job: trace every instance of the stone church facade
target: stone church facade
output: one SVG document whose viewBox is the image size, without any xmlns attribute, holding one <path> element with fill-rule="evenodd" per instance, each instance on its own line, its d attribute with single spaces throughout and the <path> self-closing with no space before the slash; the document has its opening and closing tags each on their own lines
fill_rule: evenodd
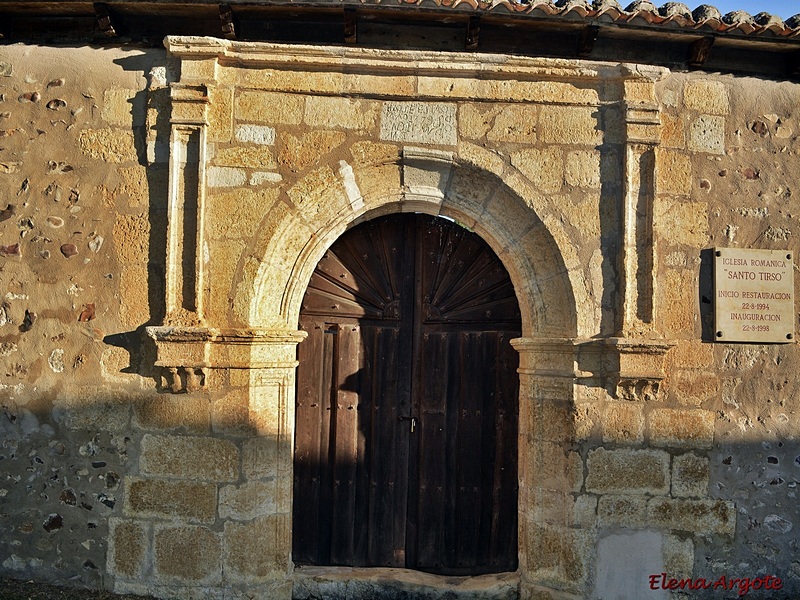
<svg viewBox="0 0 800 600">
<path fill-rule="evenodd" d="M 798 250 L 800 87 L 791 77 L 716 72 L 618 60 L 463 51 L 249 41 L 203 36 L 168 36 L 163 48 L 15 43 L 0 46 L 0 179 L 1 368 L 0 559 L 3 575 L 170 598 L 372 597 L 379 593 L 452 594 L 529 598 L 607 598 L 628 588 L 632 597 L 729 597 L 718 588 L 664 590 L 669 580 L 757 580 L 750 597 L 792 597 L 800 593 L 796 490 L 800 475 L 798 354 L 793 338 L 777 343 L 723 343 L 714 338 L 713 248 Z M 292 563 L 296 368 L 306 334 L 297 323 L 311 275 L 335 240 L 358 225 L 395 212 L 446 217 L 480 236 L 507 269 L 519 307 L 522 333 L 510 343 L 519 355 L 517 541 L 516 571 L 454 578 L 406 570 Z"/>
</svg>

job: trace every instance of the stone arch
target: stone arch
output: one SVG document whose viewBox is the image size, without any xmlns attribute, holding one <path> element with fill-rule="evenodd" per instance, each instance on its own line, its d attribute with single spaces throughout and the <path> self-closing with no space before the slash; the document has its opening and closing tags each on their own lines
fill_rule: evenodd
<svg viewBox="0 0 800 600">
<path fill-rule="evenodd" d="M 243 283 L 251 289 L 250 312 L 247 319 L 250 326 L 295 328 L 301 301 L 312 272 L 327 249 L 346 229 L 377 216 L 394 212 L 416 212 L 453 218 L 478 233 L 498 255 L 511 276 L 523 316 L 523 336 L 574 338 L 589 330 L 589 324 L 580 321 L 576 307 L 587 303 L 579 261 L 566 233 L 549 213 L 556 211 L 524 176 L 489 152 L 475 151 L 467 158 L 456 158 L 453 154 L 407 147 L 399 160 L 351 166 L 341 161 L 337 174 L 329 167 L 313 172 L 295 186 L 308 195 L 291 210 L 287 205 L 274 210 L 254 248 L 253 256 L 264 257 L 256 264 L 244 265 Z M 377 173 L 386 177 L 386 186 L 377 186 L 371 182 Z"/>
<path fill-rule="evenodd" d="M 462 145 L 460 155 L 430 149 L 404 148 L 398 157 L 396 149 L 377 160 L 323 166 L 308 174 L 287 191 L 288 199 L 272 209 L 241 268 L 240 287 L 233 296 L 248 295 L 250 311 L 246 317 L 251 328 L 273 334 L 279 366 L 267 374 L 251 373 L 250 411 L 254 415 L 279 415 L 279 423 L 265 426 L 281 439 L 278 471 L 291 475 L 294 420 L 295 345 L 303 338 L 297 330 L 302 299 L 313 271 L 325 252 L 344 231 L 366 220 L 393 212 L 416 212 L 453 218 L 477 232 L 499 256 L 512 280 L 522 315 L 522 337 L 511 342 L 520 355 L 518 466 L 519 488 L 519 584 L 521 597 L 534 585 L 578 593 L 587 583 L 590 559 L 586 554 L 586 534 L 575 521 L 574 511 L 556 508 L 571 505 L 582 484 L 583 470 L 580 455 L 572 449 L 576 434 L 573 418 L 576 383 L 575 340 L 590 331 L 590 295 L 583 285 L 584 275 L 577 253 L 559 219 L 559 210 L 531 181 L 496 155 L 474 146 Z M 291 555 L 291 533 L 283 529 L 282 555 Z M 276 507 L 283 515 L 292 515 L 290 493 Z"/>
</svg>

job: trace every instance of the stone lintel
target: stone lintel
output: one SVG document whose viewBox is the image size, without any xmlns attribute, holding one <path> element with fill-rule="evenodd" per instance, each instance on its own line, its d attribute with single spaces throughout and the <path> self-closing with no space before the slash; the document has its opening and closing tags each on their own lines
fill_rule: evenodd
<svg viewBox="0 0 800 600">
<path fill-rule="evenodd" d="M 539 80 L 560 81 L 593 80 L 600 78 L 635 80 L 656 82 L 670 72 L 667 68 L 633 64 L 610 65 L 601 62 L 569 59 L 509 56 L 500 54 L 450 53 L 446 55 L 433 51 L 383 49 L 379 55 L 369 48 L 294 44 L 289 46 L 268 42 L 246 42 L 199 36 L 169 36 L 163 41 L 168 53 L 183 60 L 202 60 L 216 58 L 219 65 L 224 66 L 321 71 L 341 71 L 346 69 L 348 73 L 397 73 L 443 77 L 473 77 L 481 79 L 508 79 L 513 72 L 514 80 L 524 81 Z"/>
</svg>

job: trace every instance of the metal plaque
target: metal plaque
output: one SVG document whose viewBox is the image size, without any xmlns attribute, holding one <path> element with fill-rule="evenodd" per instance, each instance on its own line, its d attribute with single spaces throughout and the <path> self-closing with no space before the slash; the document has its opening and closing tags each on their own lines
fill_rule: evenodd
<svg viewBox="0 0 800 600">
<path fill-rule="evenodd" d="M 795 320 L 792 253 L 784 250 L 763 250 L 716 248 L 714 254 L 715 339 L 722 342 L 785 343 L 793 341 Z"/>
</svg>

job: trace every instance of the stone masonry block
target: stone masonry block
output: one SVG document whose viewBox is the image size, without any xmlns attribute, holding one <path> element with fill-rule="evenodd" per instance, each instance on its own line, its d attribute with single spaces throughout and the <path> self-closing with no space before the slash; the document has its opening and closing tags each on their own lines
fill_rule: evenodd
<svg viewBox="0 0 800 600">
<path fill-rule="evenodd" d="M 181 429 L 188 432 L 197 433 L 208 433 L 210 425 L 210 412 L 208 399 L 200 395 L 170 397 L 160 396 L 148 399 L 134 404 L 134 417 L 137 424 L 144 429 L 167 430 Z"/>
<path fill-rule="evenodd" d="M 558 192 L 562 187 L 564 178 L 563 173 L 563 162 L 561 152 L 558 148 L 550 148 L 546 149 L 529 149 L 511 153 L 511 164 L 527 177 L 531 183 L 544 193 L 550 194 Z"/>
<path fill-rule="evenodd" d="M 165 525 L 158 528 L 155 533 L 155 571 L 157 578 L 163 581 L 175 581 L 194 584 L 216 584 L 220 582 L 222 571 L 221 567 L 222 545 L 218 534 L 204 527 L 196 526 L 181 526 Z"/>
<path fill-rule="evenodd" d="M 698 500 L 663 498 L 652 498 L 648 504 L 648 518 L 653 526 L 671 530 L 695 533 L 733 535 L 736 522 L 736 511 L 732 502 L 721 500 Z"/>
<path fill-rule="evenodd" d="M 706 152 L 716 154 L 724 154 L 725 150 L 725 121 L 724 117 L 708 115 L 701 115 L 690 125 L 689 149 L 701 152 Z"/>
<path fill-rule="evenodd" d="M 207 231 L 209 238 L 216 240 L 239 239 L 249 240 L 260 228 L 261 223 L 278 199 L 278 190 L 269 188 L 256 190 L 243 189 L 223 190 L 215 191 L 208 200 L 209 217 L 207 221 Z"/>
<path fill-rule="evenodd" d="M 243 448 L 243 471 L 245 476 L 249 479 L 270 479 L 276 477 L 278 472 L 278 440 L 274 437 L 270 436 L 251 439 L 246 442 Z"/>
<path fill-rule="evenodd" d="M 664 147 L 680 149 L 685 148 L 686 144 L 686 138 L 684 130 L 684 122 L 681 116 L 665 112 L 664 111 L 661 115 L 662 126 L 661 129 L 661 142 Z"/>
<path fill-rule="evenodd" d="M 113 88 L 106 90 L 105 89 L 101 114 L 102 119 L 111 125 L 123 127 L 136 127 L 144 124 L 145 117 L 144 110 L 133 111 L 134 105 L 134 98 L 138 92 L 135 90 Z"/>
<path fill-rule="evenodd" d="M 645 449 L 637 449 L 607 450 L 603 447 L 589 452 L 587 463 L 586 489 L 590 492 L 603 494 L 612 493 L 647 494 L 657 495 L 669 493 L 669 456 L 665 451 Z"/>
<path fill-rule="evenodd" d="M 217 150 L 213 160 L 216 165 L 220 166 L 248 168 L 265 170 L 277 168 L 277 163 L 271 149 L 266 146 L 234 146 Z"/>
<path fill-rule="evenodd" d="M 122 269 L 119 278 L 119 294 L 125 301 L 120 303 L 119 316 L 122 323 L 126 325 L 135 327 L 148 321 L 150 317 L 150 300 L 148 291 L 152 282 L 145 264 L 133 265 L 128 264 Z"/>
<path fill-rule="evenodd" d="M 506 142 L 534 144 L 536 140 L 537 107 L 533 105 L 511 105 L 503 108 L 495 117 L 492 125 L 486 136 L 490 142 Z"/>
<path fill-rule="evenodd" d="M 641 443 L 644 438 L 644 421 L 643 406 L 637 403 L 623 402 L 608 402 L 605 407 L 602 422 L 602 438 L 604 443 L 613 443 L 632 444 Z"/>
<path fill-rule="evenodd" d="M 300 171 L 317 162 L 325 155 L 341 145 L 346 140 L 346 134 L 338 131 L 313 131 L 297 137 L 288 134 L 284 136 L 284 145 L 278 156 L 278 164 L 293 171 Z"/>
<path fill-rule="evenodd" d="M 704 343 L 698 340 L 678 340 L 674 348 L 667 356 L 667 361 L 671 363 L 674 367 L 680 368 L 697 369 L 711 366 L 714 360 L 713 353 L 714 345 L 710 343 Z"/>
<path fill-rule="evenodd" d="M 711 411 L 698 409 L 678 409 L 658 408 L 651 412 L 648 420 L 650 439 L 653 444 L 659 446 L 695 448 L 707 448 L 713 444 L 714 434 L 715 413 Z"/>
<path fill-rule="evenodd" d="M 691 577 L 693 573 L 694 563 L 694 544 L 692 539 L 684 539 L 678 536 L 670 535 L 665 536 L 662 550 L 665 570 L 671 575 L 677 578 Z"/>
<path fill-rule="evenodd" d="M 704 497 L 708 495 L 710 472 L 710 466 L 708 458 L 691 453 L 673 457 L 672 478 L 672 497 Z"/>
<path fill-rule="evenodd" d="M 233 389 L 224 396 L 213 401 L 212 408 L 212 427 L 215 432 L 227 435 L 240 436 L 250 435 L 252 431 L 249 421 L 249 394 L 247 389 Z"/>
<path fill-rule="evenodd" d="M 248 180 L 246 171 L 239 168 L 220 166 L 209 167 L 207 174 L 207 183 L 209 187 L 237 187 L 245 185 Z"/>
<path fill-rule="evenodd" d="M 248 520 L 276 513 L 276 504 L 275 499 L 276 487 L 273 481 L 252 481 L 240 486 L 224 486 L 220 489 L 219 504 L 219 516 L 224 519 Z"/>
<path fill-rule="evenodd" d="M 275 515 L 267 517 L 261 517 L 246 523 L 226 522 L 224 531 L 225 565 L 226 578 L 246 583 L 257 583 L 266 579 L 279 577 L 287 571 L 289 554 L 288 539 L 284 538 L 282 528 L 288 525 L 285 515 Z M 285 549 L 277 544 L 288 544 Z"/>
<path fill-rule="evenodd" d="M 541 106 L 539 121 L 539 142 L 546 143 L 595 146 L 603 141 L 597 117 L 597 109 L 593 107 L 568 107 L 552 105 Z"/>
<path fill-rule="evenodd" d="M 317 127 L 366 131 L 375 127 L 379 112 L 379 103 L 375 101 L 321 96 L 314 96 L 307 99 L 305 109 L 305 121 L 308 126 Z"/>
<path fill-rule="evenodd" d="M 467 103 L 458 105 L 458 119 L 459 133 L 461 137 L 469 139 L 478 139 L 483 138 L 492 127 L 492 123 L 495 117 L 501 109 L 498 105 L 478 105 Z"/>
<path fill-rule="evenodd" d="M 235 135 L 236 140 L 240 142 L 261 145 L 273 145 L 275 142 L 276 133 L 274 128 L 267 126 L 248 124 L 238 125 Z"/>
<path fill-rule="evenodd" d="M 239 452 L 235 445 L 228 441 L 207 437 L 173 436 L 163 436 L 148 434 L 143 437 L 141 446 L 140 469 L 143 474 L 176 478 L 218 482 L 233 481 L 238 478 Z"/>
<path fill-rule="evenodd" d="M 708 204 L 704 202 L 688 202 L 674 201 L 669 198 L 661 197 L 655 202 L 654 211 L 654 224 L 660 236 L 674 245 L 682 244 L 694 247 L 702 247 L 707 243 L 709 230 L 708 219 Z"/>
<path fill-rule="evenodd" d="M 114 228 L 114 243 L 119 260 L 124 263 L 142 263 L 147 262 L 149 254 L 149 245 L 150 227 L 147 215 L 140 214 L 132 215 L 119 215 L 116 220 Z"/>
<path fill-rule="evenodd" d="M 137 156 L 134 140 L 133 132 L 126 130 L 96 129 L 88 129 L 80 132 L 79 137 L 81 151 L 90 158 L 112 163 L 119 163 L 136 160 Z"/>
<path fill-rule="evenodd" d="M 698 406 L 715 397 L 720 390 L 721 384 L 719 377 L 715 372 L 693 371 L 684 371 L 676 374 L 672 381 L 671 387 L 678 397 L 680 404 Z"/>
<path fill-rule="evenodd" d="M 526 526 L 527 536 L 524 546 L 527 553 L 526 560 L 528 572 L 542 584 L 574 592 L 581 590 L 589 574 L 591 549 L 593 545 L 593 535 L 589 532 L 556 526 L 529 524 Z"/>
<path fill-rule="evenodd" d="M 695 274 L 687 269 L 668 269 L 664 275 L 656 282 L 659 290 L 669 291 L 668 295 L 663 291 L 659 296 L 663 300 L 668 300 L 669 304 L 661 311 L 665 329 L 673 334 L 684 333 L 684 334 L 693 332 L 696 302 Z"/>
<path fill-rule="evenodd" d="M 205 523 L 213 523 L 216 516 L 216 503 L 217 489 L 215 484 L 198 482 L 137 479 L 127 479 L 126 483 L 125 510 L 127 514 L 143 517 L 178 518 Z"/>
<path fill-rule="evenodd" d="M 110 519 L 109 552 L 109 569 L 111 573 L 119 577 L 132 578 L 138 578 L 144 574 L 146 567 L 146 558 L 149 544 L 148 535 L 148 526 L 140 522 L 117 519 Z"/>
<path fill-rule="evenodd" d="M 531 443 L 526 451 L 529 457 L 528 461 L 532 468 L 530 472 L 535 474 L 536 484 L 542 487 L 576 492 L 580 491 L 583 481 L 583 465 L 579 453 L 565 451 L 561 444 L 546 442 Z"/>
<path fill-rule="evenodd" d="M 299 207 L 301 215 L 310 223 L 326 222 L 336 214 L 350 207 L 340 178 L 327 166 L 310 173 L 285 192 L 294 205 Z"/>
<path fill-rule="evenodd" d="M 600 153 L 596 151 L 581 150 L 568 153 L 565 173 L 567 183 L 572 186 L 578 187 L 599 188 L 601 183 L 600 160 Z"/>
<path fill-rule="evenodd" d="M 240 121 L 253 123 L 278 124 L 298 124 L 302 122 L 305 100 L 304 96 L 271 92 L 245 91 L 239 94 L 235 101 L 235 118 Z"/>
<path fill-rule="evenodd" d="M 233 125 L 233 89 L 224 87 L 212 87 L 209 91 L 210 102 L 208 106 L 209 136 L 209 141 L 216 142 L 226 142 L 231 141 Z"/>
<path fill-rule="evenodd" d="M 647 509 L 648 497 L 639 495 L 605 495 L 599 498 L 597 510 L 598 526 L 604 528 L 624 527 L 631 529 L 643 529 L 647 527 Z"/>
<path fill-rule="evenodd" d="M 691 193 L 692 185 L 692 168 L 690 156 L 686 154 L 666 149 L 656 149 L 656 156 L 657 192 L 686 196 Z"/>
<path fill-rule="evenodd" d="M 684 103 L 687 108 L 701 112 L 714 115 L 726 115 L 730 113 L 730 104 L 726 86 L 721 82 L 706 80 L 695 80 L 693 81 L 687 81 L 684 88 Z"/>
</svg>

